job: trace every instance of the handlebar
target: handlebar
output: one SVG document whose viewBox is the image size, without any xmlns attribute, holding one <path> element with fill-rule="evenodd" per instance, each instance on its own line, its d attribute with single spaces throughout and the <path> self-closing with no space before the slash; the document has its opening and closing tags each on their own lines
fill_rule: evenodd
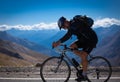
<svg viewBox="0 0 120 82">
<path fill-rule="evenodd" d="M 72 51 L 75 50 L 68 47 L 67 46 L 66 44 L 61 43 L 60 46 L 63 46 L 63 49 L 61 49 L 57 47 L 55 49 L 60 52 Z"/>
</svg>

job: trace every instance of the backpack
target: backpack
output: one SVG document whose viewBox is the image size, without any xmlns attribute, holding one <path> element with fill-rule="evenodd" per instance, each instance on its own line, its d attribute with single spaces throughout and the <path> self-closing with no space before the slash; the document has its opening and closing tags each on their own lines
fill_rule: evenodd
<svg viewBox="0 0 120 82">
<path fill-rule="evenodd" d="M 85 26 L 90 27 L 92 27 L 93 23 L 94 25 L 94 20 L 92 18 L 88 17 L 85 15 L 84 16 L 80 15 L 77 15 L 73 17 L 73 20 L 79 22 L 81 22 L 85 24 Z"/>
</svg>

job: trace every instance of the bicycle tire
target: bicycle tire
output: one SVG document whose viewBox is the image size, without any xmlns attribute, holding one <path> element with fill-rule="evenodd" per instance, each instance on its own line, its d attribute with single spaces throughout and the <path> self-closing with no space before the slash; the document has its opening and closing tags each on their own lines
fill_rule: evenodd
<svg viewBox="0 0 120 82">
<path fill-rule="evenodd" d="M 89 80 L 94 79 L 101 80 L 101 82 L 108 82 L 109 78 L 110 79 L 112 72 L 112 68 L 110 63 L 106 58 L 99 56 L 95 56 L 97 57 L 93 57 L 87 62 L 89 62 L 88 69 L 88 76 Z M 95 81 L 90 81 L 93 82 Z"/>
<path fill-rule="evenodd" d="M 62 79 L 63 80 L 65 80 L 62 82 L 68 82 L 69 79 L 71 74 L 71 69 L 69 65 L 66 60 L 62 59 L 62 61 L 61 60 L 61 58 L 59 57 L 51 57 L 47 59 L 42 63 L 40 71 L 41 80 L 42 78 L 43 82 L 48 82 L 48 80 L 51 80 L 55 78 L 58 79 L 54 82 L 58 82 L 56 81 L 60 82 L 58 81 Z M 59 63 L 60 61 L 62 62 L 60 63 Z M 57 66 L 58 68 L 59 69 L 56 68 Z M 56 71 L 54 70 L 57 69 Z M 59 65 L 59 68 L 58 66 Z"/>
</svg>

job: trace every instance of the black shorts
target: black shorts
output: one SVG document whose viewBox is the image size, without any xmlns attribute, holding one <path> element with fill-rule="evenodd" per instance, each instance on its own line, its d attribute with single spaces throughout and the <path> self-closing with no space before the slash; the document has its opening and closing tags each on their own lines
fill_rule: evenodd
<svg viewBox="0 0 120 82">
<path fill-rule="evenodd" d="M 88 54 L 92 51 L 96 44 L 97 43 L 92 44 L 94 43 L 91 44 L 90 42 L 87 42 L 78 40 L 74 42 L 77 46 L 78 48 L 82 48 L 82 50 L 88 53 Z"/>
</svg>

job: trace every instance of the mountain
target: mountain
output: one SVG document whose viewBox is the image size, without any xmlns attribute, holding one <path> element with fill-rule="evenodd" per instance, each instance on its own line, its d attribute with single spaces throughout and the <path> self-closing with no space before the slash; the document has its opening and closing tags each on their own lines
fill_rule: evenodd
<svg viewBox="0 0 120 82">
<path fill-rule="evenodd" d="M 4 40 L 1 40 L 0 38 L 0 66 L 29 66 L 34 65 L 38 63 L 42 63 L 44 59 L 45 59 L 49 56 L 46 56 L 42 54 L 36 52 L 24 47 L 13 42 L 8 41 Z"/>
<path fill-rule="evenodd" d="M 38 44 L 42 43 L 40 42 L 47 39 L 53 36 L 57 33 L 57 30 L 22 30 L 10 29 L 12 30 L 8 30 L 7 33 L 11 34 L 13 36 L 17 37 L 28 40 L 32 42 L 34 42 Z"/>
<path fill-rule="evenodd" d="M 119 29 L 120 31 L 120 26 L 118 25 L 112 25 L 112 26 L 104 28 L 105 27 L 99 27 L 94 29 L 97 34 L 99 41 L 100 43 L 101 41 L 102 40 L 106 37 L 106 38 L 109 37 L 113 36 Z"/>
<path fill-rule="evenodd" d="M 57 32 L 54 36 L 50 37 L 47 39 L 42 41 L 41 43 L 45 46 L 49 48 L 51 48 L 51 47 L 50 43 L 51 45 L 53 41 L 54 42 L 60 39 L 66 32 L 67 31 L 62 31 L 64 30 Z"/>
<path fill-rule="evenodd" d="M 5 40 L 6 40 L 17 43 L 17 44 L 21 45 L 30 49 L 44 54 L 49 55 L 53 54 L 53 51 L 39 44 L 37 44 L 33 42 L 29 41 L 25 39 L 23 39 L 13 36 L 5 31 L 0 31 L 0 39 Z M 23 34 L 23 36 L 24 36 L 24 35 Z"/>
<path fill-rule="evenodd" d="M 66 32 L 67 31 L 61 30 L 62 31 L 56 30 L 37 30 L 39 31 L 30 30 L 28 31 L 20 30 L 10 29 L 12 30 L 8 30 L 7 33 L 12 34 L 10 35 L 15 36 L 21 38 L 25 40 L 29 40 L 30 41 L 38 44 L 45 47 L 50 48 L 51 48 L 51 46 L 52 42 L 57 40 L 61 38 Z M 107 37 L 111 36 L 120 29 L 120 26 L 116 25 L 112 25 L 112 26 L 104 28 L 105 27 L 101 27 L 95 28 L 94 29 L 97 34 L 99 38 L 99 44 L 101 40 L 105 38 L 103 37 Z M 69 43 L 75 40 L 77 38 L 73 36 L 72 39 L 68 40 L 71 41 L 66 43 Z"/>
<path fill-rule="evenodd" d="M 117 32 L 112 35 L 108 37 L 109 36 L 104 37 L 104 39 L 99 43 L 102 45 L 96 46 L 98 47 L 94 50 L 93 54 L 101 55 L 102 56 L 107 58 L 108 60 L 109 58 L 110 63 L 111 61 L 112 66 L 120 66 L 120 60 L 119 62 L 120 56 L 120 42 L 119 44 L 120 40 L 120 29 L 118 30 L 117 31 Z"/>
<path fill-rule="evenodd" d="M 97 46 L 92 52 L 92 54 L 99 55 L 105 57 L 110 60 L 110 61 L 112 64 L 112 66 L 120 66 L 120 62 L 118 62 L 120 57 L 119 52 L 120 54 L 119 50 L 120 52 L 120 46 L 119 44 L 120 40 L 120 36 L 119 38 L 120 34 L 120 26 L 116 25 L 112 25 L 112 26 L 106 28 L 102 27 L 94 28 L 94 29 L 98 36 L 99 41 L 98 42 Z M 57 30 L 56 33 L 54 32 L 55 34 L 51 36 L 48 37 L 47 34 L 42 37 L 46 36 L 46 40 L 41 38 L 41 40 L 39 44 L 43 44 L 41 45 L 48 47 L 49 50 L 51 47 L 51 43 L 54 41 L 56 41 L 62 37 L 62 36 L 67 32 L 62 30 L 58 32 Z M 65 43 L 69 45 L 70 45 L 72 41 L 76 40 L 76 37 L 73 36 L 70 40 Z M 24 34 L 20 35 L 22 36 L 26 35 Z M 49 33 L 48 31 L 47 33 L 51 34 L 51 32 Z M 48 51 L 46 50 L 46 52 L 50 52 Z M 27 40 L 25 39 L 24 39 L 25 41 Z M 36 37 L 35 35 L 34 37 Z M 33 47 L 35 47 L 34 45 Z M 116 62 L 118 63 L 115 63 Z"/>
</svg>

